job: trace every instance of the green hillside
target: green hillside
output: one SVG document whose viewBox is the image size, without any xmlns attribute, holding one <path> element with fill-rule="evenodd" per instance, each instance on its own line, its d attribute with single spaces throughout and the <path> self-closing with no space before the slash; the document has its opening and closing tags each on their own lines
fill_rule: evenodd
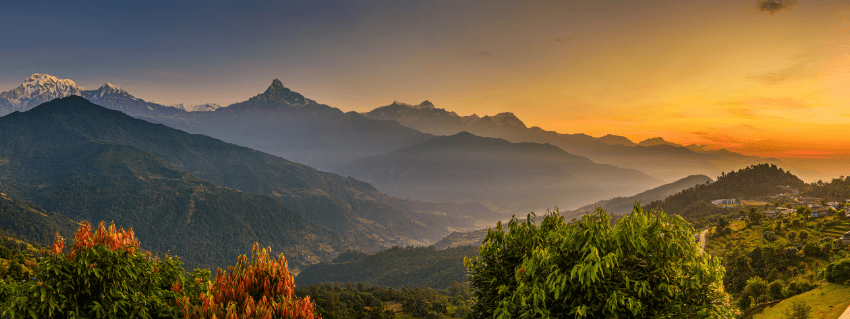
<svg viewBox="0 0 850 319">
<path fill-rule="evenodd" d="M 39 115 L 37 107 L 35 112 L 15 113 L 0 119 L 0 135 L 8 137 L 0 140 L 0 156 L 6 164 L 0 166 L 1 192 L 31 202 L 48 210 L 62 213 L 74 220 L 113 221 L 119 226 L 133 229 L 147 249 L 171 253 L 202 264 L 224 267 L 255 242 L 272 247 L 286 254 L 294 269 L 332 258 L 341 252 L 353 248 L 349 240 L 329 229 L 316 225 L 274 199 L 222 187 L 183 172 L 168 167 L 153 154 L 128 145 L 93 140 L 60 126 L 13 125 L 28 122 Z"/>
<path fill-rule="evenodd" d="M 396 247 L 370 255 L 359 252 L 350 251 L 337 257 L 333 261 L 310 266 L 300 273 L 296 279 L 299 285 L 311 285 L 323 283 L 360 283 L 392 287 L 398 289 L 406 286 L 410 288 L 419 287 L 430 287 L 436 289 L 445 289 L 453 282 L 465 282 L 467 271 L 463 264 L 463 257 L 468 256 L 478 256 L 478 246 L 466 246 L 437 250 L 432 246 L 427 247 Z"/>
</svg>

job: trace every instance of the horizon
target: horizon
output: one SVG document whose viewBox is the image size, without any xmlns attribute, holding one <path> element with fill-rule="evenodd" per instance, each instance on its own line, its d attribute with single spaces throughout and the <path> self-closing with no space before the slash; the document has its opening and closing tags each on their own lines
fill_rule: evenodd
<svg viewBox="0 0 850 319">
<path fill-rule="evenodd" d="M 682 145 L 706 145 L 748 155 L 829 162 L 833 172 L 849 159 L 850 138 L 845 133 L 850 120 L 846 107 L 850 101 L 850 54 L 846 54 L 850 36 L 850 4 L 838 1 L 807 2 L 761 0 L 729 3 L 603 1 L 518 4 L 427 2 L 338 4 L 327 2 L 225 4 L 204 8 L 188 3 L 111 4 L 37 2 L 11 5 L 1 15 L 5 29 L 18 31 L 2 42 L 1 58 L 13 62 L 0 77 L 0 91 L 12 90 L 33 73 L 48 74 L 93 90 L 109 82 L 142 99 L 166 105 L 211 103 L 227 106 L 261 93 L 275 77 L 309 99 L 346 111 L 365 112 L 397 101 L 415 105 L 425 100 L 459 115 L 513 113 L 527 125 L 567 134 L 581 133 L 596 137 L 613 133 L 637 142 L 656 137 Z"/>
</svg>

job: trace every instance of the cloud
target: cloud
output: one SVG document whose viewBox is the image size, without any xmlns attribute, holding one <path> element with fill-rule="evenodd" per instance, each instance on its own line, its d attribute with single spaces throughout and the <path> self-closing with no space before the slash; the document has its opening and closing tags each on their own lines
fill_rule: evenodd
<svg viewBox="0 0 850 319">
<path fill-rule="evenodd" d="M 784 9 L 787 9 L 796 4 L 796 0 L 758 0 L 758 5 L 759 11 L 768 12 L 772 14 Z"/>
</svg>

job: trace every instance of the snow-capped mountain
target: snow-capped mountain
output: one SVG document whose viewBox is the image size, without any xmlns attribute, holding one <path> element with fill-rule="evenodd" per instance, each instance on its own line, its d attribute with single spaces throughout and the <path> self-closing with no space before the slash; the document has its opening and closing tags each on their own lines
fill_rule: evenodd
<svg viewBox="0 0 850 319">
<path fill-rule="evenodd" d="M 221 108 L 221 106 L 217 104 L 209 103 L 199 105 L 191 106 L 186 106 L 182 103 L 178 103 L 180 104 L 168 105 L 171 107 L 188 112 L 195 112 L 214 111 L 217 109 Z"/>
<path fill-rule="evenodd" d="M 126 91 L 110 83 L 106 83 L 96 90 L 89 90 L 81 92 L 81 96 L 96 104 L 112 109 L 120 111 L 132 116 L 139 117 L 146 117 L 172 114 L 179 111 L 155 102 L 148 102 L 132 95 Z"/>
<path fill-rule="evenodd" d="M 57 98 L 61 98 L 73 95 L 80 95 L 87 89 L 77 86 L 75 82 L 69 79 L 59 79 L 56 77 L 45 74 L 33 74 L 28 78 L 19 86 L 12 90 L 0 93 L 0 117 L 16 111 L 26 111 L 40 104 Z"/>
</svg>

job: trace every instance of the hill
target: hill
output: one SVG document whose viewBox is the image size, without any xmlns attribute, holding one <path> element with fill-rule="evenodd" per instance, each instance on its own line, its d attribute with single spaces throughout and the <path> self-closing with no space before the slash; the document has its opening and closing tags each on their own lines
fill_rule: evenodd
<svg viewBox="0 0 850 319">
<path fill-rule="evenodd" d="M 440 250 L 453 247 L 468 246 L 480 246 L 488 231 L 486 228 L 467 232 L 453 232 L 433 245 L 436 249 Z"/>
<path fill-rule="evenodd" d="M 486 203 L 490 208 L 510 212 L 552 209 L 557 205 L 563 207 L 575 207 L 582 203 L 631 192 L 637 192 L 659 184 L 662 182 L 637 171 L 594 163 L 586 158 L 568 153 L 550 144 L 528 143 L 512 143 L 507 140 L 476 136 L 465 131 L 451 136 L 436 137 L 426 142 L 415 144 L 388 154 L 355 160 L 334 172 L 368 181 L 379 189 L 394 195 L 432 201 L 473 202 Z"/>
<path fill-rule="evenodd" d="M 151 153 L 171 169 L 184 171 L 218 185 L 252 194 L 270 196 L 316 224 L 327 227 L 352 239 L 356 246 L 367 251 L 373 251 L 398 245 L 421 245 L 431 243 L 457 229 L 470 229 L 493 218 L 492 213 L 481 205 L 460 206 L 412 201 L 383 194 L 367 183 L 321 171 L 271 155 L 224 142 L 205 136 L 187 133 L 161 125 L 147 122 L 93 104 L 79 97 L 73 96 L 48 103 L 0 122 L 1 126 L 24 143 L 19 149 L 26 150 L 25 141 L 37 138 L 30 136 L 38 128 L 57 131 L 52 133 L 44 133 L 38 138 L 47 142 L 61 135 L 131 146 Z"/>
<path fill-rule="evenodd" d="M 693 175 L 672 183 L 663 185 L 640 193 L 629 197 L 618 197 L 597 202 L 566 213 L 563 215 L 577 215 L 593 211 L 598 207 L 613 215 L 623 215 L 631 213 L 633 207 L 637 202 L 644 203 L 649 203 L 653 201 L 662 200 L 685 189 L 693 187 L 700 184 L 704 184 L 712 182 L 710 177 L 703 175 Z"/>
<path fill-rule="evenodd" d="M 324 283 L 359 283 L 392 287 L 398 289 L 405 287 L 411 288 L 418 287 L 422 288 L 429 287 L 436 289 L 444 289 L 454 282 L 465 282 L 467 272 L 463 262 L 464 256 L 478 256 L 478 247 L 472 246 L 466 246 L 437 250 L 432 246 L 426 247 L 394 247 L 390 249 L 369 255 L 363 253 L 351 251 L 341 255 L 332 261 L 310 266 L 300 273 L 296 279 L 299 285 L 312 285 Z"/>
<path fill-rule="evenodd" d="M 750 166 L 740 170 L 722 174 L 716 181 L 705 184 L 700 184 L 670 196 L 665 199 L 646 203 L 646 208 L 662 208 L 666 213 L 678 214 L 692 221 L 707 217 L 714 214 L 727 213 L 726 209 L 713 205 L 711 201 L 719 199 L 745 199 L 766 196 L 784 192 L 780 186 L 789 186 L 799 189 L 804 188 L 804 182 L 789 172 L 772 164 L 759 164 Z"/>
</svg>

